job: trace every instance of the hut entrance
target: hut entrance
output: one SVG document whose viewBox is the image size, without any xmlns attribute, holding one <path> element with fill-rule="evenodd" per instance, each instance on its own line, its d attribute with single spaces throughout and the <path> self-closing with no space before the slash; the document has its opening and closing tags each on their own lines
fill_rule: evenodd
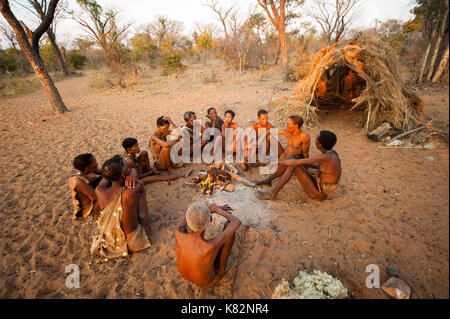
<svg viewBox="0 0 450 319">
<path fill-rule="evenodd" d="M 352 105 L 352 100 L 360 95 L 366 86 L 366 82 L 348 67 L 341 63 L 332 64 L 328 69 L 326 69 L 318 83 L 317 88 L 315 93 L 316 97 L 316 103 L 319 109 L 326 110 L 349 107 Z"/>
</svg>

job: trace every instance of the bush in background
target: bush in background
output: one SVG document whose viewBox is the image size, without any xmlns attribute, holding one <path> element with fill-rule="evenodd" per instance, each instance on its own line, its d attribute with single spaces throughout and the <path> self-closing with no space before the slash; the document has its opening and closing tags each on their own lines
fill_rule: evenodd
<svg viewBox="0 0 450 319">
<path fill-rule="evenodd" d="M 86 56 L 79 53 L 79 50 L 73 50 L 69 52 L 69 56 L 68 56 L 70 64 L 73 68 L 80 70 L 84 68 L 87 62 L 87 58 Z"/>
</svg>

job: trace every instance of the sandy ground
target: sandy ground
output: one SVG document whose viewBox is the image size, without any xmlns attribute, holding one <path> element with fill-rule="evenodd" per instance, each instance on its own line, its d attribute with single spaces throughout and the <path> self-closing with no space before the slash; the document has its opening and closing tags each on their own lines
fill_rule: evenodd
<svg viewBox="0 0 450 319">
<path fill-rule="evenodd" d="M 76 154 L 92 152 L 101 164 L 113 155 L 122 153 L 121 142 L 124 137 L 135 136 L 146 150 L 158 116 L 166 114 L 181 125 L 184 110 L 193 110 L 204 120 L 207 107 L 215 106 L 221 115 L 229 107 L 237 112 L 236 120 L 242 127 L 255 118 L 257 110 L 269 102 L 275 83 L 277 88 L 274 98 L 288 94 L 293 84 L 280 84 L 278 70 L 260 71 L 241 76 L 232 72 L 218 72 L 218 82 L 206 84 L 202 81 L 204 74 L 200 66 L 183 75 L 161 78 L 155 74 L 136 87 L 125 90 L 94 91 L 88 87 L 88 77 L 69 79 L 56 84 L 71 112 L 64 115 L 49 115 L 49 106 L 43 90 L 15 98 L 0 100 L 1 117 L 0 224 L 0 298 L 268 298 L 283 278 L 290 280 L 302 269 L 317 269 L 327 272 L 341 280 L 355 298 L 387 298 L 380 290 L 366 288 L 366 265 L 373 264 L 379 265 L 382 282 L 388 278 L 386 267 L 392 267 L 400 270 L 400 277 L 412 287 L 412 298 L 449 298 L 449 249 L 448 198 L 449 164 L 448 145 L 435 140 L 436 149 L 380 149 L 381 144 L 369 141 L 359 128 L 357 115 L 342 111 L 323 116 L 320 126 L 306 131 L 313 137 L 323 128 L 337 132 L 338 142 L 335 148 L 342 158 L 343 173 L 336 198 L 322 203 L 309 200 L 294 178 L 274 202 L 259 202 L 247 193 L 242 203 L 231 197 L 229 203 L 244 220 L 244 224 L 255 223 L 245 218 L 250 213 L 254 219 L 264 209 L 271 217 L 249 228 L 244 238 L 244 225 L 240 229 L 230 260 L 233 266 L 221 284 L 211 289 L 199 288 L 183 279 L 176 270 L 173 230 L 181 213 L 192 200 L 205 200 L 195 189 L 185 187 L 182 178 L 169 185 L 165 182 L 146 185 L 149 208 L 158 219 L 152 225 L 152 248 L 121 260 L 103 261 L 88 254 L 96 224 L 92 221 L 73 221 L 67 178 L 73 172 L 71 161 Z M 448 129 L 448 90 L 421 89 L 420 94 L 426 102 L 426 114 Z M 78 264 L 81 272 L 81 289 L 67 289 L 65 267 L 70 264 Z M 261 178 L 256 168 L 244 175 L 253 181 Z M 197 170 L 205 165 L 190 165 Z M 313 145 L 310 154 L 318 154 Z"/>
</svg>

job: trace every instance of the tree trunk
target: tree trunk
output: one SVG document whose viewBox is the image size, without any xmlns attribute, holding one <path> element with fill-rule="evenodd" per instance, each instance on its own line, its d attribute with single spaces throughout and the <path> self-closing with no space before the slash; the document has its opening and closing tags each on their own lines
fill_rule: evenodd
<svg viewBox="0 0 450 319">
<path fill-rule="evenodd" d="M 56 45 L 55 35 L 51 29 L 49 28 L 47 32 L 48 35 L 51 43 L 55 50 L 61 65 L 63 70 L 63 72 L 68 78 L 70 75 L 70 74 L 66 64 L 63 58 L 59 48 L 57 44 Z"/>
<path fill-rule="evenodd" d="M 278 42 L 277 51 L 275 60 L 274 65 L 277 65 L 278 63 L 280 53 L 280 49 L 281 47 L 280 42 Z"/>
<path fill-rule="evenodd" d="M 438 30 L 438 25 L 436 24 L 431 37 L 429 40 L 426 51 L 423 58 L 418 77 L 416 81 L 418 83 L 422 83 L 423 81 L 423 77 L 427 69 L 429 56 L 433 45 L 436 41 L 438 33 L 437 28 Z"/>
<path fill-rule="evenodd" d="M 54 111 L 60 113 L 69 112 L 65 105 L 53 81 L 46 70 L 42 61 L 38 56 L 30 52 L 25 52 L 25 49 L 24 52 L 31 64 L 49 98 L 51 104 Z"/>
<path fill-rule="evenodd" d="M 448 65 L 449 55 L 449 45 L 447 42 L 447 46 L 440 63 L 431 81 L 434 83 L 438 81 L 442 75 L 443 72 Z"/>
<path fill-rule="evenodd" d="M 288 50 L 286 38 L 285 30 L 281 30 L 279 33 L 280 43 L 282 58 L 282 67 L 283 81 L 288 81 L 289 79 L 289 69 L 288 54 Z"/>
<path fill-rule="evenodd" d="M 39 56 L 35 53 L 22 46 L 19 41 L 19 44 L 30 63 L 39 79 L 43 87 L 46 92 L 51 104 L 54 111 L 60 113 L 69 112 L 65 105 L 53 81 L 46 70 L 42 61 Z"/>
<path fill-rule="evenodd" d="M 442 40 L 445 35 L 445 28 L 447 24 L 448 12 L 448 7 L 446 4 L 446 10 L 443 16 L 444 18 L 442 19 L 441 26 L 439 33 L 437 35 L 437 39 L 434 47 L 434 51 L 431 59 L 426 80 L 428 82 L 430 81 L 434 71 L 437 58 L 440 48 Z"/>
<path fill-rule="evenodd" d="M 27 27 L 23 28 L 21 24 L 13 14 L 7 1 L 1 0 L 0 3 L 0 11 L 14 31 L 15 31 L 18 44 L 33 68 L 47 94 L 53 109 L 56 112 L 63 113 L 68 111 L 53 81 L 49 75 L 39 55 L 39 46 L 38 42 L 41 35 L 49 26 L 53 18 L 54 10 L 58 1 L 51 1 L 49 6 L 50 8 L 50 18 L 46 18 L 45 22 L 43 21 L 35 31 L 36 33 L 32 35 L 31 40 L 27 39 L 29 36 L 26 31 L 30 31 Z"/>
</svg>

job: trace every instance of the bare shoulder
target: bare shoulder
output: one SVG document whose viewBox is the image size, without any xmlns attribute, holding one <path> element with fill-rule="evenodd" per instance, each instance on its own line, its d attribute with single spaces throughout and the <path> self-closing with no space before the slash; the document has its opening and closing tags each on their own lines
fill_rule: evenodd
<svg viewBox="0 0 450 319">
<path fill-rule="evenodd" d="M 74 176 L 69 179 L 69 184 L 71 184 L 76 188 L 82 186 L 89 185 L 88 183 L 78 176 Z"/>
<path fill-rule="evenodd" d="M 301 137 L 301 140 L 306 142 L 311 140 L 310 139 L 309 133 L 308 135 L 306 132 L 302 131 L 301 134 L 300 139 Z"/>
</svg>

